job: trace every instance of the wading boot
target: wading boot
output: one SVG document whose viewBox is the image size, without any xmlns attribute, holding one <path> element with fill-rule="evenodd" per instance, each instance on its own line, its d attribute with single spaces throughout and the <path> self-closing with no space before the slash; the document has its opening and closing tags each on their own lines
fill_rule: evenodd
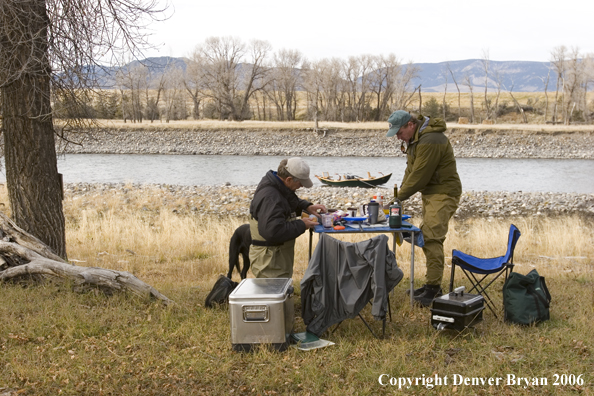
<svg viewBox="0 0 594 396">
<path fill-rule="evenodd" d="M 425 289 L 423 293 L 417 296 L 414 296 L 414 300 L 419 304 L 424 307 L 429 307 L 434 299 L 442 295 L 442 291 L 440 285 L 424 285 Z"/>
<path fill-rule="evenodd" d="M 419 296 L 425 292 L 425 289 L 426 285 L 423 285 L 422 287 L 415 289 L 414 290 L 412 295 L 416 297 Z M 405 292 L 406 295 L 410 295 L 410 289 L 406 289 Z"/>
</svg>

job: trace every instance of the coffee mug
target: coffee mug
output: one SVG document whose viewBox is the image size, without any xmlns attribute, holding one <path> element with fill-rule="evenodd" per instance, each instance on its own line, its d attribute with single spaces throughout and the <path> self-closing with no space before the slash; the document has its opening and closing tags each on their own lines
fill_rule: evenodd
<svg viewBox="0 0 594 396">
<path fill-rule="evenodd" d="M 368 205 L 366 204 L 364 204 L 359 206 L 359 216 L 364 217 L 366 217 L 368 213 L 368 210 L 367 212 Z"/>
</svg>

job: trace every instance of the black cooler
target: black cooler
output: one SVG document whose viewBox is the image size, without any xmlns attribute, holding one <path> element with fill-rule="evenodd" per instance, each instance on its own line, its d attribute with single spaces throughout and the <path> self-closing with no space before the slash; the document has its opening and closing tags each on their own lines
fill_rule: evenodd
<svg viewBox="0 0 594 396">
<path fill-rule="evenodd" d="M 432 326 L 439 330 L 446 329 L 452 329 L 462 331 L 467 327 L 471 327 L 480 322 L 482 318 L 484 307 L 484 298 L 479 294 L 472 294 L 464 293 L 464 286 L 456 289 L 452 292 L 439 297 L 434 300 L 431 309 L 431 322 Z"/>
</svg>

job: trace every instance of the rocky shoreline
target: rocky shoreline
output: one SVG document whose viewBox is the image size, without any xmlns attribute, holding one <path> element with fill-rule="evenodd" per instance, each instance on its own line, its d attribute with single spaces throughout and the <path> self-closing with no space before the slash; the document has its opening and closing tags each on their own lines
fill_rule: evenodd
<svg viewBox="0 0 594 396">
<path fill-rule="evenodd" d="M 140 204 L 142 210 L 159 212 L 165 210 L 185 215 L 247 218 L 249 207 L 256 186 L 186 186 L 157 184 L 151 185 L 104 183 L 74 183 L 65 185 L 65 208 L 75 202 L 84 207 L 91 207 L 115 199 L 124 207 L 139 198 L 147 202 Z M 465 220 L 471 218 L 486 218 L 549 217 L 574 215 L 594 220 L 594 194 L 523 192 L 501 192 L 469 191 L 463 193 L 459 208 L 454 217 L 459 220 Z M 382 191 L 388 198 L 390 193 L 387 189 L 313 187 L 309 189 L 300 189 L 297 195 L 312 202 L 325 204 L 329 208 L 343 209 L 368 202 L 372 194 Z M 420 194 L 416 194 L 405 202 L 405 213 L 418 219 L 421 215 L 421 203 Z"/>
<path fill-rule="evenodd" d="M 343 129 L 314 131 L 310 129 L 262 131 L 251 129 L 229 129 L 207 130 L 197 129 L 122 128 L 110 130 L 97 130 L 88 135 L 66 136 L 70 141 L 80 141 L 81 145 L 71 144 L 58 149 L 62 153 L 108 154 L 245 155 L 326 156 L 385 157 L 403 156 L 396 138 L 385 138 L 385 131 L 375 130 L 351 130 Z M 467 128 L 455 126 L 445 133 L 450 139 L 457 157 L 464 158 L 543 158 L 566 159 L 594 159 L 594 130 L 554 130 L 533 128 L 524 130 L 477 128 Z"/>
</svg>

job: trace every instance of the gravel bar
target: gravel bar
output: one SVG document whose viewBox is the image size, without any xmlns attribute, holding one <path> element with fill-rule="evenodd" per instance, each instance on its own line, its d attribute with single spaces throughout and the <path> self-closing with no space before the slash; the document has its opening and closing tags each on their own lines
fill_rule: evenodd
<svg viewBox="0 0 594 396">
<path fill-rule="evenodd" d="M 158 198 L 159 208 L 143 208 L 147 210 L 168 210 L 178 214 L 247 218 L 249 207 L 256 186 L 188 186 L 156 184 L 84 183 L 70 183 L 65 186 L 65 196 L 67 200 L 80 200 L 84 206 L 86 202 L 102 202 L 101 197 L 116 197 L 125 205 L 131 200 L 127 197 L 133 193 L 138 196 Z M 574 215 L 594 219 L 594 194 L 527 192 L 505 192 L 465 191 L 461 198 L 460 206 L 454 217 L 461 220 L 472 218 L 502 218 Z M 344 209 L 368 202 L 373 194 L 383 191 L 386 197 L 391 196 L 388 189 L 379 189 L 314 187 L 310 189 L 301 189 L 297 192 L 299 196 L 312 202 L 325 204 L 329 208 Z M 405 212 L 415 217 L 420 217 L 421 199 L 418 193 L 404 202 Z"/>
<path fill-rule="evenodd" d="M 64 148 L 58 148 L 62 153 L 117 154 L 173 154 L 196 155 L 263 155 L 286 156 L 329 156 L 392 157 L 403 156 L 396 138 L 385 138 L 385 131 L 371 130 L 333 130 L 316 132 L 309 130 L 258 131 L 250 130 L 181 130 L 125 129 L 118 130 L 97 130 L 91 135 L 67 136 L 71 141 L 81 141 L 81 145 L 70 144 Z M 533 129 L 524 130 L 467 129 L 456 127 L 445 132 L 452 143 L 456 156 L 462 158 L 523 158 L 590 159 L 594 158 L 594 132 L 586 130 L 582 131 L 549 131 Z"/>
</svg>

